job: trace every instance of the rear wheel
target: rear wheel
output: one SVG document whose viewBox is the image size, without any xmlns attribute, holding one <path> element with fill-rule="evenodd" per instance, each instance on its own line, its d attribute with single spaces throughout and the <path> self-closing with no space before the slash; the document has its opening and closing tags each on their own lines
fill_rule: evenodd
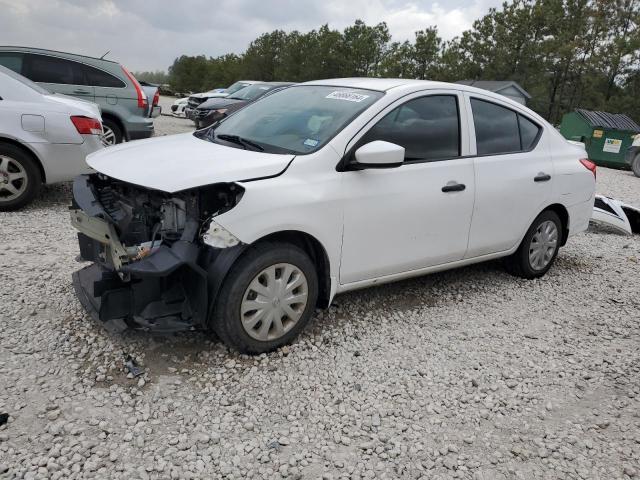
<svg viewBox="0 0 640 480">
<path fill-rule="evenodd" d="M 122 143 L 123 139 L 123 134 L 121 129 L 117 123 L 110 119 L 103 119 L 103 129 L 102 142 L 105 147 L 117 144 Z"/>
<path fill-rule="evenodd" d="M 20 149 L 12 145 L 4 145 L 0 144 L 0 211 L 10 211 L 19 209 L 31 201 L 37 193 L 41 184 L 41 180 L 39 171 L 33 159 Z"/>
<path fill-rule="evenodd" d="M 220 292 L 211 320 L 211 326 L 223 342 L 243 353 L 256 354 L 270 351 L 291 342 L 308 323 L 314 311 L 318 293 L 318 282 L 314 264 L 303 250 L 293 245 L 272 243 L 265 243 L 256 246 L 247 251 L 234 266 L 227 277 Z"/>
<path fill-rule="evenodd" d="M 505 260 L 505 266 L 511 274 L 524 278 L 531 279 L 543 276 L 551 267 L 557 255 L 560 246 L 562 227 L 560 219 L 555 212 L 548 210 L 543 212 L 534 220 L 517 251 Z"/>
<path fill-rule="evenodd" d="M 640 177 L 640 154 L 639 154 L 633 159 L 631 167 L 633 172 L 635 176 Z"/>
</svg>

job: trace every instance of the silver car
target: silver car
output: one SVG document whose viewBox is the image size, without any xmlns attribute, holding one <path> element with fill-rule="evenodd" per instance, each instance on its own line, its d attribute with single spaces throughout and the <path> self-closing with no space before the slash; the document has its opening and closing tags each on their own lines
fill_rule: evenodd
<svg viewBox="0 0 640 480">
<path fill-rule="evenodd" d="M 103 147 L 101 140 L 102 126 L 100 112 L 96 104 L 61 95 L 55 95 L 27 79 L 0 65 L 0 211 L 15 210 L 27 204 L 37 193 L 41 185 L 71 180 L 77 175 L 91 172 L 85 161 L 87 155 Z"/>
<path fill-rule="evenodd" d="M 0 46 L 0 64 L 30 79 L 50 91 L 97 103 L 101 109 L 104 129 L 104 141 L 107 146 L 125 141 L 151 137 L 155 131 L 150 108 L 157 99 L 148 98 L 141 85 L 125 67 L 114 61 L 62 52 L 26 47 Z"/>
</svg>

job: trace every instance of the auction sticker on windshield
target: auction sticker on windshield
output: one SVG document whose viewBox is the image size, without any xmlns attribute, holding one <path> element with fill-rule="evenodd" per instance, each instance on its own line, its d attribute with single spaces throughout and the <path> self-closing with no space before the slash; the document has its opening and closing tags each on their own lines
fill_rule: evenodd
<svg viewBox="0 0 640 480">
<path fill-rule="evenodd" d="M 370 97 L 369 96 L 352 92 L 347 92 L 335 91 L 324 97 L 330 99 L 336 99 L 354 102 L 360 102 Z"/>
</svg>

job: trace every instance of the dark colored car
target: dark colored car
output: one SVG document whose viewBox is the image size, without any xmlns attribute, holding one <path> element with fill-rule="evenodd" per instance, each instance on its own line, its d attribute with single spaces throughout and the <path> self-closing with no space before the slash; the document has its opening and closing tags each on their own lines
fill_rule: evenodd
<svg viewBox="0 0 640 480">
<path fill-rule="evenodd" d="M 213 98 L 199 105 L 192 113 L 192 119 L 196 125 L 196 128 L 204 128 L 218 121 L 268 93 L 285 88 L 293 84 L 289 82 L 265 82 L 251 85 L 244 88 L 232 94 L 231 96 L 222 98 Z"/>
</svg>

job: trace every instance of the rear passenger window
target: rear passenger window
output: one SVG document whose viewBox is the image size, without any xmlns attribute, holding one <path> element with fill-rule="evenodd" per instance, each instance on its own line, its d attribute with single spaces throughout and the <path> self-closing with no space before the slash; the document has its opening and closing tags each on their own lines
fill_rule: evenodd
<svg viewBox="0 0 640 480">
<path fill-rule="evenodd" d="M 83 85 L 83 76 L 81 68 L 81 64 L 61 58 L 43 55 L 28 54 L 28 67 L 26 76 L 33 81 L 38 82 L 58 84 L 70 84 Z"/>
<path fill-rule="evenodd" d="M 23 53 L 3 52 L 0 55 L 0 65 L 1 65 L 19 74 L 22 74 L 23 57 Z"/>
<path fill-rule="evenodd" d="M 387 141 L 405 147 L 405 161 L 430 161 L 454 158 L 460 156 L 460 135 L 457 97 L 452 95 L 432 95 L 411 100 L 390 112 L 365 134 L 358 144 L 362 145 L 377 140 Z"/>
<path fill-rule="evenodd" d="M 540 127 L 523 116 L 522 115 L 518 115 L 520 131 L 522 147 L 522 150 L 529 150 L 534 147 L 538 137 L 540 131 Z"/>
<path fill-rule="evenodd" d="M 517 115 L 514 111 L 491 103 L 475 99 L 471 99 L 472 109 L 475 127 L 477 150 L 478 155 L 486 155 L 512 152 L 516 152 L 520 150 L 520 139 Z"/>
<path fill-rule="evenodd" d="M 87 65 L 83 65 L 85 72 L 87 85 L 98 87 L 106 87 L 121 88 L 126 87 L 126 84 L 121 80 L 113 75 L 96 68 Z"/>
<path fill-rule="evenodd" d="M 477 151 L 477 155 L 489 155 L 527 151 L 534 147 L 540 132 L 540 127 L 525 117 L 505 107 L 500 106 L 493 103 L 476 99 L 471 99 L 471 103 L 475 127 Z"/>
</svg>

